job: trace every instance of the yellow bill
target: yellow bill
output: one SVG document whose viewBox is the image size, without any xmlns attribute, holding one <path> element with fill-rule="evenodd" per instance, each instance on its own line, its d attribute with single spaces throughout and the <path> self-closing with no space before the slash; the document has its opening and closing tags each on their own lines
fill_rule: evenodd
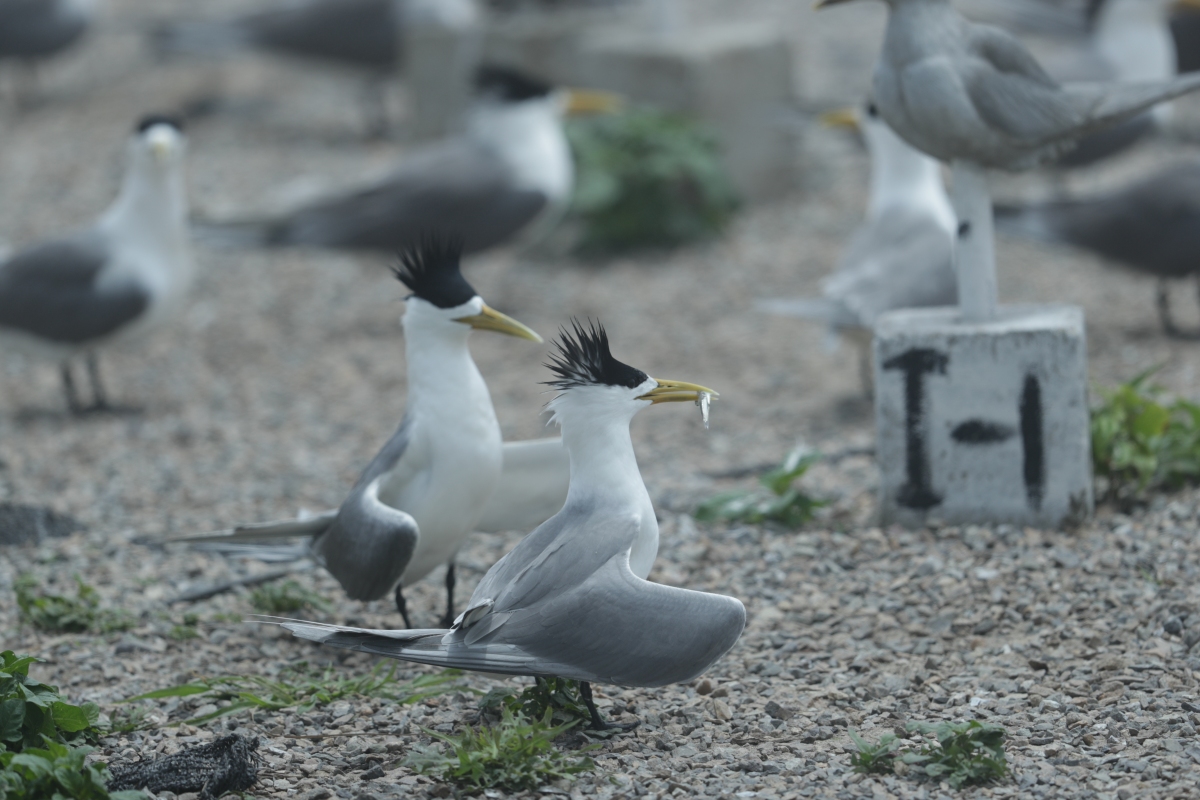
<svg viewBox="0 0 1200 800">
<path fill-rule="evenodd" d="M 827 127 L 842 128 L 851 128 L 857 130 L 860 124 L 859 119 L 859 113 L 857 109 L 852 107 L 847 107 L 828 111 L 820 115 L 818 119 L 821 124 Z"/>
<path fill-rule="evenodd" d="M 653 404 L 669 402 L 699 402 L 701 398 L 706 396 L 710 398 L 720 396 L 713 390 L 693 383 L 656 379 L 658 384 L 655 388 L 638 398 L 648 400 Z"/>
<path fill-rule="evenodd" d="M 510 317 L 489 307 L 485 304 L 479 314 L 458 318 L 454 320 L 467 325 L 474 329 L 488 330 L 541 343 L 544 341 L 542 337 L 530 328 Z"/>
<path fill-rule="evenodd" d="M 566 113 L 573 115 L 608 113 L 613 113 L 620 110 L 624 104 L 624 98 L 620 95 L 612 92 L 595 90 L 567 89 Z"/>
</svg>

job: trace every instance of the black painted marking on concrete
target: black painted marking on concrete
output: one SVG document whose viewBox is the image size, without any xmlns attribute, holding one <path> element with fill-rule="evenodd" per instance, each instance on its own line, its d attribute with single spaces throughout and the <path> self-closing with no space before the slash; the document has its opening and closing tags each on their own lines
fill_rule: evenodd
<svg viewBox="0 0 1200 800">
<path fill-rule="evenodd" d="M 912 348 L 886 361 L 883 365 L 884 370 L 898 370 L 904 373 L 905 391 L 906 475 L 906 481 L 897 492 L 897 502 L 902 506 L 917 510 L 927 510 L 940 504 L 944 498 L 934 491 L 931 482 L 931 467 L 926 442 L 925 405 L 925 376 L 932 373 L 945 374 L 948 361 L 948 355 L 929 348 Z"/>
<path fill-rule="evenodd" d="M 1045 493 L 1046 480 L 1044 429 L 1044 417 L 1040 382 L 1034 374 L 1028 374 L 1025 379 L 1020 402 L 1020 424 L 1024 454 L 1023 474 L 1028 502 L 1034 510 L 1040 510 Z"/>
<path fill-rule="evenodd" d="M 969 445 L 979 445 L 1001 443 L 1015 436 L 1015 430 L 1009 425 L 977 419 L 972 419 L 958 425 L 952 430 L 951 435 L 956 442 Z"/>
</svg>

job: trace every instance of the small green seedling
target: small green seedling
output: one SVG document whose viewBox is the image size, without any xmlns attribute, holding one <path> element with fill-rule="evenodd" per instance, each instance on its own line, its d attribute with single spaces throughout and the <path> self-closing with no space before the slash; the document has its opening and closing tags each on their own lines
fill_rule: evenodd
<svg viewBox="0 0 1200 800">
<path fill-rule="evenodd" d="M 1009 772 L 1003 745 L 1006 734 L 1004 727 L 972 720 L 964 723 L 931 723 L 911 722 L 906 726 L 907 730 L 935 736 L 936 743 L 926 744 L 916 751 L 905 752 L 900 757 L 904 763 L 915 767 L 931 778 L 944 779 L 954 788 L 991 783 L 1003 779 Z"/>
<path fill-rule="evenodd" d="M 100 732 L 97 727 L 99 708 L 93 703 L 72 704 L 60 695 L 56 687 L 35 681 L 28 676 L 28 667 L 39 659 L 27 655 L 19 656 L 10 650 L 0 653 L 0 751 L 20 752 L 30 747 L 40 746 L 45 742 L 71 742 L 83 739 L 94 739 Z"/>
<path fill-rule="evenodd" d="M 15 587 L 20 618 L 25 622 L 40 630 L 56 633 L 94 633 L 101 634 L 130 629 L 134 624 L 134 619 L 127 612 L 100 608 L 97 591 L 76 576 L 77 596 L 73 598 L 42 592 L 35 578 L 30 575 L 22 575 L 16 580 Z"/>
<path fill-rule="evenodd" d="M 850 763 L 855 772 L 866 774 L 893 774 L 899 742 L 895 734 L 884 734 L 876 744 L 872 744 L 859 736 L 855 731 L 850 730 L 849 735 L 857 748 L 857 752 L 851 755 Z"/>
<path fill-rule="evenodd" d="M 556 780 L 573 778 L 576 774 L 594 770 L 594 762 L 589 758 L 572 758 L 558 750 L 552 740 L 575 724 L 552 725 L 553 710 L 548 709 L 542 718 L 531 720 L 505 706 L 498 724 L 467 729 L 455 737 L 423 729 L 426 733 L 448 746 L 448 753 L 435 746 L 415 747 L 403 763 L 419 772 L 432 775 L 472 792 L 493 789 L 514 792 L 533 789 Z"/>
<path fill-rule="evenodd" d="M 581 695 L 579 682 L 571 679 L 552 677 L 537 680 L 534 685 L 526 688 L 518 694 L 505 690 L 495 689 L 487 693 L 481 701 L 481 710 L 500 714 L 504 709 L 532 720 L 543 719 L 549 711 L 555 724 L 590 722 L 590 713 Z"/>
<path fill-rule="evenodd" d="M 271 583 L 254 590 L 251 595 L 251 605 L 260 613 L 268 615 L 289 614 L 304 610 L 330 611 L 329 603 L 314 592 L 302 586 L 294 580 L 289 579 L 278 583 Z"/>
<path fill-rule="evenodd" d="M 699 506 L 694 517 L 701 522 L 730 521 L 757 524 L 768 521 L 777 522 L 789 527 L 799 527 L 811 520 L 816 509 L 824 506 L 825 502 L 811 497 L 794 485 L 821 456 L 803 449 L 797 449 L 790 452 L 779 467 L 760 476 L 759 482 L 767 491 L 750 492 L 738 490 L 718 494 Z"/>
<path fill-rule="evenodd" d="M 74 747 L 46 740 L 41 748 L 30 747 L 21 753 L 0 751 L 0 800 L 145 800 L 146 795 L 140 791 L 109 792 L 106 787 L 110 776 L 105 766 L 98 763 L 88 764 L 85 760 L 91 747 Z"/>
<path fill-rule="evenodd" d="M 277 711 L 294 708 L 299 714 L 351 696 L 386 698 L 402 705 L 421 701 L 430 697 L 454 691 L 471 691 L 468 687 L 452 682 L 462 674 L 456 670 L 447 670 L 435 675 L 423 676 L 403 684 L 394 683 L 395 666 L 379 664 L 369 674 L 357 677 L 346 675 L 344 670 L 332 668 L 315 669 L 304 662 L 286 668 L 275 680 L 256 675 L 234 675 L 200 679 L 195 682 L 149 692 L 121 701 L 125 703 L 143 700 L 204 695 L 212 702 L 231 701 L 228 705 L 213 712 L 183 721 L 198 726 L 220 717 L 246 710 Z"/>
</svg>

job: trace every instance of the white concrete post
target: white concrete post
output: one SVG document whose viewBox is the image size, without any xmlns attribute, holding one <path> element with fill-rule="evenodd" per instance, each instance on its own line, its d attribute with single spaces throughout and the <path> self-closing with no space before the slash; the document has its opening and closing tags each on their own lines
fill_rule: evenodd
<svg viewBox="0 0 1200 800">
<path fill-rule="evenodd" d="M 952 163 L 953 199 L 959 222 L 959 230 L 955 251 L 955 256 L 960 308 L 964 322 L 976 323 L 987 322 L 997 317 L 997 285 L 992 202 L 985 171 L 976 165 L 961 161 Z"/>
</svg>

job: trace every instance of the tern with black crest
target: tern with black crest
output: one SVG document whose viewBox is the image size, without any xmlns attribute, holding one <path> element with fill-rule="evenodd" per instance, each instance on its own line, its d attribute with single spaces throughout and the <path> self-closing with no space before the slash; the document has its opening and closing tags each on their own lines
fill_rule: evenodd
<svg viewBox="0 0 1200 800">
<path fill-rule="evenodd" d="M 117 199 L 92 227 L 62 238 L 49 240 L 16 252 L 0 264 L 0 339 L 5 347 L 57 361 L 61 366 L 63 384 L 70 411 L 77 413 L 110 409 L 100 378 L 97 351 L 175 320 L 194 275 L 189 243 L 184 175 L 185 141 L 178 122 L 168 116 L 150 116 L 140 122 L 128 145 L 125 174 Z M 85 357 L 92 388 L 92 403 L 82 402 L 68 361 L 79 354 Z"/>
<path fill-rule="evenodd" d="M 629 431 L 630 420 L 642 409 L 664 402 L 707 402 L 716 392 L 695 384 L 655 379 L 613 357 L 603 327 L 574 324 L 572 331 L 564 331 L 550 366 L 555 378 L 549 384 L 560 392 L 549 404 L 570 458 L 570 487 L 564 508 L 525 538 L 485 574 L 464 611 L 447 630 L 372 630 L 290 621 L 280 623 L 297 636 L 333 646 L 426 664 L 504 674 L 579 679 L 596 727 L 605 727 L 591 700 L 590 682 L 652 687 L 687 681 L 701 674 L 734 645 L 745 626 L 745 608 L 732 597 L 655 584 L 646 580 L 658 552 L 658 528 L 655 512 L 638 467 Z"/>
</svg>

